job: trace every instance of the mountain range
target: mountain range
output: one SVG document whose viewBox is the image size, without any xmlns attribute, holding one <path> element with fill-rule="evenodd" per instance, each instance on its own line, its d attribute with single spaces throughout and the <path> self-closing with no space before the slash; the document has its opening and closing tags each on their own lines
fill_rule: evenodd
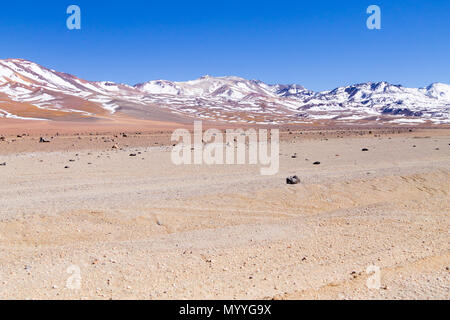
<svg viewBox="0 0 450 320">
<path fill-rule="evenodd" d="M 340 87 L 329 91 L 315 92 L 296 84 L 287 85 L 273 84 L 231 76 L 223 77 L 204 76 L 196 80 L 181 82 L 162 80 L 155 80 L 131 86 L 107 81 L 97 82 L 84 80 L 69 74 L 49 69 L 27 60 L 17 59 L 0 60 L 0 118 L 4 118 L 47 121 L 56 121 L 110 119 L 121 117 L 180 122 L 190 122 L 194 119 L 217 121 L 228 123 L 266 124 L 331 123 L 339 124 L 366 123 L 389 124 L 450 124 L 450 85 L 437 82 L 422 88 L 409 88 L 384 82 L 370 82 Z"/>
</svg>

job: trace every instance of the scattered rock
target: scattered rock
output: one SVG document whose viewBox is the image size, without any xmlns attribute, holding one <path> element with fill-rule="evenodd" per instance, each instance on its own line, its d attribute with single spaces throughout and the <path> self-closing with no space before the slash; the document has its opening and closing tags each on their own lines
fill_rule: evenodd
<svg viewBox="0 0 450 320">
<path fill-rule="evenodd" d="M 48 143 L 51 141 L 47 140 L 43 139 L 45 138 L 40 137 L 39 143 Z"/>
<path fill-rule="evenodd" d="M 286 178 L 286 183 L 290 185 L 300 184 L 299 183 L 301 182 L 299 178 L 295 175 L 296 176 L 293 176 Z"/>
<path fill-rule="evenodd" d="M 118 149 L 119 148 L 117 144 L 116 144 L 112 146 L 112 149 Z"/>
<path fill-rule="evenodd" d="M 133 153 L 128 156 L 132 157 L 134 157 L 138 156 L 134 153 Z"/>
<path fill-rule="evenodd" d="M 4 163 L 0 163 L 0 166 L 6 166 L 6 162 L 2 162 Z"/>
</svg>

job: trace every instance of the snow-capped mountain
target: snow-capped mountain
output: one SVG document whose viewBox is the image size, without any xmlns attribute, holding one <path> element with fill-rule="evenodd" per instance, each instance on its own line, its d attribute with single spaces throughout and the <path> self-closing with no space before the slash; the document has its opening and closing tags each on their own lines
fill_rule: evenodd
<svg viewBox="0 0 450 320">
<path fill-rule="evenodd" d="M 196 80 L 181 82 L 162 80 L 156 80 L 132 86 L 110 82 L 97 82 L 87 81 L 68 74 L 45 68 L 33 62 L 17 59 L 0 60 L 0 117 L 35 120 L 110 119 L 117 117 L 127 117 L 182 122 L 198 119 L 230 122 L 268 124 L 325 122 L 330 121 L 338 123 L 366 122 L 391 123 L 450 123 L 450 85 L 436 83 L 424 88 L 408 88 L 383 82 L 375 83 L 366 83 L 337 88 L 331 91 L 313 92 L 299 85 L 271 85 L 255 80 L 249 80 L 237 77 L 217 77 L 205 76 Z"/>
<path fill-rule="evenodd" d="M 343 87 L 340 87 L 330 91 L 316 93 L 308 97 L 302 94 L 296 95 L 301 105 L 299 109 L 306 113 L 306 117 L 311 114 L 320 117 L 321 112 L 324 118 L 335 118 L 353 120 L 384 117 L 388 119 L 394 117 L 393 122 L 400 122 L 421 123 L 429 120 L 434 122 L 443 123 L 449 122 L 450 106 L 450 86 L 445 84 L 435 83 L 425 88 L 406 88 L 400 85 L 394 85 L 384 82 L 376 83 L 365 83 Z"/>
<path fill-rule="evenodd" d="M 139 93 L 136 89 L 130 86 L 108 82 L 91 82 L 83 80 L 71 75 L 48 69 L 29 61 L 17 59 L 0 60 L 0 117 L 3 112 L 8 117 L 29 118 L 33 119 L 36 115 L 40 115 L 45 119 L 50 118 L 63 119 L 76 117 L 89 117 L 94 116 L 99 117 L 115 112 L 121 101 L 133 101 Z M 8 116 L 8 112 L 15 116 Z"/>
</svg>

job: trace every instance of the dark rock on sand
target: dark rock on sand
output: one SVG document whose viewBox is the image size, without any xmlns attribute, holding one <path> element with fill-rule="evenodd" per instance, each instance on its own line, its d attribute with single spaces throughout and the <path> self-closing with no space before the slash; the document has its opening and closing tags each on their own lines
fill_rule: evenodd
<svg viewBox="0 0 450 320">
<path fill-rule="evenodd" d="M 299 178 L 297 176 L 294 176 L 286 178 L 286 183 L 292 185 L 299 184 L 301 182 Z"/>
</svg>

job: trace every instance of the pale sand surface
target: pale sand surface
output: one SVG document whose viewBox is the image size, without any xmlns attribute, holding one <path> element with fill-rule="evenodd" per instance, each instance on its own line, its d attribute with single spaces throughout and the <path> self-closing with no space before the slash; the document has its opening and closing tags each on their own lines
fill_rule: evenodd
<svg viewBox="0 0 450 320">
<path fill-rule="evenodd" d="M 124 138 L 117 133 L 108 135 L 55 136 L 50 144 L 38 144 L 38 136 L 8 137 L 0 145 L 0 163 L 7 162 L 0 170 L 0 297 L 8 299 L 44 298 L 107 299 L 272 299 L 450 299 L 450 130 L 419 130 L 397 133 L 375 131 L 370 134 L 327 132 L 282 134 L 279 175 L 261 177 L 258 166 L 240 165 L 216 166 L 176 166 L 171 163 L 168 128 L 151 134 L 135 134 Z M 66 288 L 67 267 L 77 265 L 81 272 L 81 290 Z M 366 268 L 372 265 L 380 267 L 382 289 L 368 289 Z M 286 185 L 285 178 L 296 173 L 303 183 L 293 186 Z M 322 165 L 314 166 L 313 161 L 320 161 Z M 116 143 L 121 149 L 110 149 Z"/>
</svg>

